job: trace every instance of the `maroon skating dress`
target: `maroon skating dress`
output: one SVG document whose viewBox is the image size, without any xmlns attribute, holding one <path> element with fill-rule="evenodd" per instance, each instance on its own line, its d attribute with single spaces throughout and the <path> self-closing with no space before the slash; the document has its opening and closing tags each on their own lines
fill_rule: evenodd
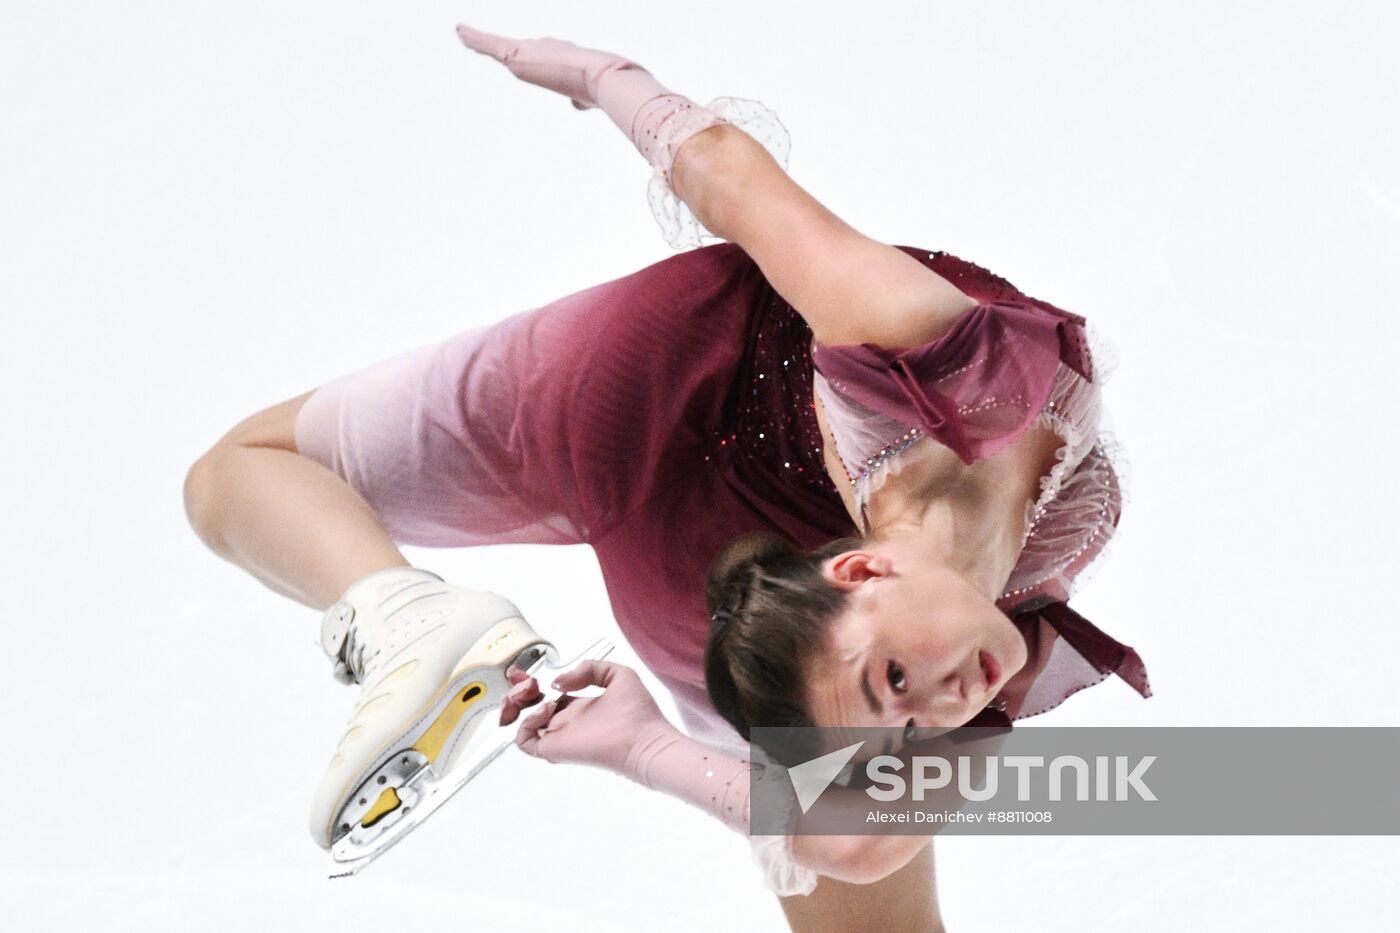
<svg viewBox="0 0 1400 933">
<path fill-rule="evenodd" d="M 760 529 L 779 532 L 805 548 L 857 532 L 825 468 L 812 394 L 819 384 L 828 413 L 868 418 L 868 437 L 918 435 L 956 450 L 966 462 L 995 453 L 1041 417 L 1054 421 L 1057 406 L 1096 380 L 1082 318 L 1026 296 L 995 275 L 945 253 L 898 247 L 979 301 L 947 333 L 923 346 L 894 352 L 869 347 L 815 347 L 811 331 L 738 246 L 725 242 L 685 252 L 507 319 L 373 364 L 321 386 L 305 404 L 296 425 L 298 449 L 343 476 L 370 503 L 399 543 L 433 547 L 510 543 L 588 543 L 597 555 L 618 625 L 639 656 L 673 693 L 690 734 L 742 754 L 746 746 L 710 705 L 701 672 L 709 620 L 702 589 L 714 556 L 739 534 Z M 1043 480 L 1036 522 L 1000 606 L 1028 638 L 1032 679 L 1016 718 L 1049 710 L 1070 694 L 1116 673 L 1145 697 L 1151 692 L 1140 657 L 1068 607 L 1069 587 L 1112 537 L 1123 504 L 1110 450 L 1081 416 L 1054 475 Z M 886 444 L 869 472 L 896 459 L 900 445 Z M 987 709 L 974 722 L 995 722 L 1000 714 Z"/>
</svg>

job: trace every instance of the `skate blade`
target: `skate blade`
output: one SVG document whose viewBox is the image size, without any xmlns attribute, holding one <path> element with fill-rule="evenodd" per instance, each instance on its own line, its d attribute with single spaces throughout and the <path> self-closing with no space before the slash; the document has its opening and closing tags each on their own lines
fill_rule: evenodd
<svg viewBox="0 0 1400 933">
<path fill-rule="evenodd" d="M 362 834 L 352 833 L 344 836 L 331 847 L 329 878 L 349 877 L 356 874 L 423 823 L 458 791 L 513 745 L 520 722 L 529 714 L 526 710 L 515 723 L 488 730 L 485 722 L 472 737 L 472 747 L 461 756 L 449 773 L 438 779 L 421 755 L 410 753 L 401 758 L 407 770 L 414 772 L 401 785 L 385 792 L 393 795 L 392 809 L 406 810 L 393 825 L 367 839 L 356 839 Z M 614 647 L 609 638 L 599 639 L 570 661 L 554 665 L 548 652 L 540 656 L 524 670 L 542 681 L 545 675 L 571 669 L 585 660 L 605 658 Z M 557 699 L 563 693 L 547 692 L 541 702 Z"/>
</svg>

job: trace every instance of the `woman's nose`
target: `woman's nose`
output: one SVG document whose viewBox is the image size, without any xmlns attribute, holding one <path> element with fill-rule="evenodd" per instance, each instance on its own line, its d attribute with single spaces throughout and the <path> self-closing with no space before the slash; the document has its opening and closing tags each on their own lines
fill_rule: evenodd
<svg viewBox="0 0 1400 933">
<path fill-rule="evenodd" d="M 948 673 L 939 683 L 939 688 L 941 693 L 956 702 L 966 701 L 968 697 L 967 683 L 965 678 L 960 671 L 955 670 Z"/>
</svg>

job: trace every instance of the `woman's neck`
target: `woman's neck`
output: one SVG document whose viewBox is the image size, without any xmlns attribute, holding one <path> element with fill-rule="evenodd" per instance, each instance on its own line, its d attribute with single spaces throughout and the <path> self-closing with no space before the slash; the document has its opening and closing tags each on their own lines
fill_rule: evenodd
<svg viewBox="0 0 1400 933">
<path fill-rule="evenodd" d="M 1024 540 L 1028 500 L 1017 484 L 991 470 L 967 468 L 950 479 L 945 472 L 930 483 L 905 473 L 906 482 L 887 482 L 867 503 L 870 537 L 911 536 L 936 559 L 954 568 L 984 595 L 994 600 L 1001 595 L 1020 555 Z"/>
</svg>

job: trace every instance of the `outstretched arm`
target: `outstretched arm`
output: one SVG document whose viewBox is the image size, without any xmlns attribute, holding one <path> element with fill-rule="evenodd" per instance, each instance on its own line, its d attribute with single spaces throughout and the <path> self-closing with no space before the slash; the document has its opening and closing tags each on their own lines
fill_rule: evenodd
<svg viewBox="0 0 1400 933">
<path fill-rule="evenodd" d="M 629 138 L 670 188 L 710 232 L 738 244 L 754 259 L 769 282 L 808 322 L 818 340 L 826 344 L 873 343 L 891 348 L 920 345 L 945 332 L 975 301 L 906 253 L 854 230 L 793 181 L 763 145 L 719 115 L 666 88 L 648 70 L 628 58 L 554 38 L 512 39 L 459 25 L 458 32 L 465 45 L 504 64 L 518 78 L 567 96 L 577 109 L 601 108 Z"/>
<path fill-rule="evenodd" d="M 598 696 L 583 697 L 571 695 L 546 703 L 521 722 L 516 744 L 528 754 L 556 763 L 580 763 L 612 770 L 644 786 L 682 800 L 715 817 L 734 830 L 748 835 L 750 827 L 750 763 L 685 736 L 665 719 L 633 669 L 608 661 L 587 661 L 556 678 L 556 687 L 566 693 L 597 685 L 606 689 Z M 790 858 L 800 866 L 826 876 L 854 883 L 869 883 L 885 877 L 909 862 L 930 841 L 928 836 L 793 835 Z M 513 722 L 524 708 L 542 699 L 536 680 L 515 672 L 516 683 L 501 710 L 502 724 Z M 844 796 L 858 810 L 868 809 L 868 802 L 860 791 L 834 785 L 825 793 L 828 807 Z"/>
<path fill-rule="evenodd" d="M 892 348 L 914 346 L 936 338 L 977 302 L 948 281 L 896 247 L 865 236 L 840 219 L 792 179 L 765 148 L 743 132 L 731 127 L 699 134 L 680 150 L 671 174 L 675 190 L 708 229 L 741 246 L 753 258 L 775 289 L 807 320 L 818 340 L 828 345 L 870 343 Z"/>
</svg>

